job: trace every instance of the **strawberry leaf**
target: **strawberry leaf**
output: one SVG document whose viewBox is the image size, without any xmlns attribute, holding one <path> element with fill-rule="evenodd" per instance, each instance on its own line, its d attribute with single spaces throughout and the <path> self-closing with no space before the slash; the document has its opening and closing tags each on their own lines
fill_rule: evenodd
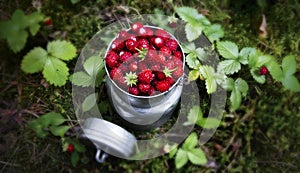
<svg viewBox="0 0 300 173">
<path fill-rule="evenodd" d="M 189 42 L 191 42 L 198 38 L 201 34 L 203 29 L 201 25 L 192 25 L 188 23 L 189 24 L 186 24 L 185 28 L 186 36 Z"/>
<path fill-rule="evenodd" d="M 192 132 L 186 139 L 183 144 L 182 147 L 182 149 L 187 151 L 188 150 L 192 149 L 196 147 L 198 143 L 198 138 L 196 133 L 194 132 Z"/>
<path fill-rule="evenodd" d="M 201 14 L 199 14 L 197 10 L 195 8 L 187 7 L 180 7 L 175 9 L 176 12 L 182 20 L 183 20 L 194 26 L 199 24 L 199 21 L 203 20 L 205 17 Z M 204 22 L 207 23 L 207 22 L 208 21 Z"/>
<path fill-rule="evenodd" d="M 197 124 L 198 125 L 203 128 L 209 129 L 213 128 L 217 128 L 219 125 L 221 121 L 221 119 L 207 117 L 207 118 L 198 119 Z"/>
<path fill-rule="evenodd" d="M 200 61 L 199 61 L 194 53 L 189 53 L 186 57 L 186 62 L 189 67 L 193 69 L 199 69 L 200 65 L 201 67 Z"/>
<path fill-rule="evenodd" d="M 197 70 L 193 70 L 189 71 L 188 79 L 192 81 L 193 81 L 199 78 L 200 74 L 198 70 L 196 69 Z"/>
<path fill-rule="evenodd" d="M 58 41 L 53 41 L 49 43 L 48 42 L 47 49 L 48 53 L 52 56 L 63 60 L 70 60 L 74 58 L 75 58 L 76 54 L 76 50 L 75 46 L 71 43 L 70 42 L 57 40 Z"/>
<path fill-rule="evenodd" d="M 294 56 L 293 55 L 289 55 L 285 57 L 284 58 L 282 62 L 283 76 L 283 77 L 281 80 L 282 84 L 288 89 L 295 92 L 299 92 L 300 90 L 300 84 L 298 80 L 294 75 L 297 69 L 297 63 Z"/>
<path fill-rule="evenodd" d="M 248 59 L 250 55 L 251 54 L 255 53 L 256 49 L 254 48 L 246 47 L 242 49 L 239 53 L 239 58 L 238 58 L 240 63 L 244 65 L 248 64 Z"/>
<path fill-rule="evenodd" d="M 196 148 L 192 149 L 187 152 L 188 158 L 191 162 L 192 163 L 196 165 L 205 165 L 207 163 L 207 159 L 203 151 L 201 151 L 203 150 L 199 148 Z"/>
<path fill-rule="evenodd" d="M 85 70 L 88 74 L 89 75 L 93 77 L 96 77 L 99 71 L 104 67 L 104 63 L 103 59 L 102 59 L 98 56 L 92 56 L 90 57 L 85 61 L 84 66 L 83 64 Z"/>
<path fill-rule="evenodd" d="M 78 152 L 74 151 L 73 153 L 72 151 L 71 158 L 71 162 L 74 167 L 76 167 L 77 164 L 79 160 L 79 156 Z"/>
<path fill-rule="evenodd" d="M 207 36 L 210 41 L 210 42 L 214 42 L 214 41 L 218 40 L 224 36 L 224 31 L 221 26 L 220 24 L 215 24 L 211 25 L 209 27 L 205 28 L 204 32 L 206 36 Z"/>
<path fill-rule="evenodd" d="M 56 58 L 52 57 L 48 57 L 45 64 L 43 71 L 43 74 L 46 80 L 50 83 L 55 85 L 56 86 L 63 86 L 68 78 L 69 72 L 68 72 L 69 70 L 65 63 L 62 61 Z"/>
<path fill-rule="evenodd" d="M 184 52 L 185 53 L 190 53 L 195 51 L 196 49 L 194 42 L 190 42 L 192 43 L 182 44 L 182 48 Z"/>
<path fill-rule="evenodd" d="M 75 85 L 84 87 L 91 86 L 93 82 L 93 78 L 86 73 L 82 71 L 78 72 L 77 72 L 70 76 L 70 78 L 69 78 L 71 82 Z"/>
<path fill-rule="evenodd" d="M 180 148 L 179 148 L 176 154 L 175 159 L 175 163 L 176 169 L 179 169 L 185 165 L 188 161 L 188 157 L 187 152 L 183 150 Z"/>
<path fill-rule="evenodd" d="M 234 59 L 238 58 L 239 53 L 237 45 L 235 43 L 228 41 L 220 41 L 222 42 L 217 42 L 217 49 L 221 56 L 222 56 L 226 59 Z"/>
<path fill-rule="evenodd" d="M 220 71 L 216 72 L 215 71 L 213 67 L 204 65 L 205 66 L 201 66 L 199 69 L 200 74 L 204 77 L 207 91 L 208 94 L 210 94 L 216 91 L 217 89 L 217 85 L 219 84 L 223 84 L 225 80 L 226 76 L 222 73 Z"/>
<path fill-rule="evenodd" d="M 65 133 L 70 129 L 70 126 L 50 126 L 49 128 L 51 132 L 54 136 L 63 137 L 64 137 Z"/>
<path fill-rule="evenodd" d="M 89 111 L 91 109 L 96 105 L 97 101 L 98 93 L 93 93 L 91 94 L 85 98 L 82 104 L 82 111 L 85 112 Z"/>
<path fill-rule="evenodd" d="M 24 72 L 29 73 L 33 73 L 41 71 L 44 67 L 45 63 L 47 59 L 47 52 L 43 49 L 39 47 L 36 47 L 26 54 L 23 59 L 21 64 L 21 68 Z"/>
<path fill-rule="evenodd" d="M 218 66 L 218 71 L 224 71 L 225 74 L 233 74 L 237 72 L 241 69 L 241 64 L 236 60 L 223 60 L 225 61 L 221 61 Z"/>
<path fill-rule="evenodd" d="M 185 127 L 187 125 L 194 125 L 197 121 L 198 119 L 202 119 L 203 115 L 201 108 L 198 106 L 193 106 L 190 110 L 187 117 L 187 122 L 184 123 Z"/>
<path fill-rule="evenodd" d="M 242 100 L 242 96 L 246 97 L 249 87 L 246 81 L 240 78 L 237 78 L 234 83 L 234 87 L 232 89 L 231 93 L 230 98 L 232 109 L 233 111 L 239 108 L 241 104 Z M 232 84 L 233 79 L 229 79 L 226 81 L 231 81 L 231 86 Z"/>
<path fill-rule="evenodd" d="M 265 75 L 263 75 L 259 74 L 258 69 L 259 68 L 252 68 L 250 71 L 250 72 L 252 76 L 255 80 L 256 81 L 261 84 L 265 83 L 266 79 Z"/>
<path fill-rule="evenodd" d="M 240 107 L 242 99 L 242 95 L 241 94 L 238 90 L 234 89 L 231 93 L 230 98 L 231 104 L 233 111 L 238 109 Z"/>
</svg>

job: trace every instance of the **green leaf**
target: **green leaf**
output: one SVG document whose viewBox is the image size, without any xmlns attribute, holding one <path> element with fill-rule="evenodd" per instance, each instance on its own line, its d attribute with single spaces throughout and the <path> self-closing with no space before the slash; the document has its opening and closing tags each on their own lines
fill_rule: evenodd
<svg viewBox="0 0 300 173">
<path fill-rule="evenodd" d="M 175 9 L 176 13 L 178 14 L 180 18 L 186 22 L 187 22 L 192 25 L 198 25 L 200 20 L 204 18 L 204 16 L 203 15 L 198 13 L 198 12 L 195 8 L 187 7 L 180 7 Z"/>
<path fill-rule="evenodd" d="M 73 4 L 75 4 L 81 1 L 79 0 L 71 0 L 72 5 Z"/>
<path fill-rule="evenodd" d="M 7 37 L 7 41 L 9 46 L 12 50 L 15 54 L 16 53 L 20 51 L 24 48 L 28 37 L 28 33 L 24 30 L 19 30 L 15 32 L 14 36 Z"/>
<path fill-rule="evenodd" d="M 233 74 L 237 72 L 241 69 L 241 64 L 236 60 L 223 60 L 225 61 L 221 61 L 218 66 L 218 71 L 224 71 L 225 74 Z"/>
<path fill-rule="evenodd" d="M 242 99 L 242 95 L 241 94 L 238 90 L 234 89 L 235 90 L 232 90 L 230 97 L 231 104 L 233 111 L 238 109 L 240 107 Z"/>
<path fill-rule="evenodd" d="M 205 78 L 205 82 L 208 95 L 209 94 L 210 94 L 216 91 L 217 89 L 217 81 L 220 76 L 217 76 L 220 74 L 216 74 L 215 69 L 214 71 L 213 67 L 209 66 L 201 66 L 199 69 L 200 74 Z"/>
<path fill-rule="evenodd" d="M 258 73 L 258 69 L 256 68 L 252 68 L 250 71 L 250 72 L 252 76 L 257 82 L 261 84 L 265 83 L 266 79 L 265 75 L 261 75 Z"/>
<path fill-rule="evenodd" d="M 70 126 L 53 126 L 55 125 L 49 127 L 49 128 L 51 132 L 54 136 L 64 137 L 65 133 L 70 129 Z"/>
<path fill-rule="evenodd" d="M 88 58 L 84 64 L 84 66 L 83 64 L 85 70 L 90 76 L 95 77 L 96 77 L 98 73 L 104 66 L 104 64 L 103 59 L 102 59 L 98 56 L 92 56 Z"/>
<path fill-rule="evenodd" d="M 86 151 L 86 149 L 84 145 L 80 143 L 77 139 L 72 139 L 72 142 L 71 142 L 74 146 L 76 151 L 80 153 L 82 153 Z"/>
<path fill-rule="evenodd" d="M 62 59 L 63 60 L 70 60 L 74 58 L 75 58 L 76 54 L 76 50 L 75 46 L 71 43 L 66 41 L 56 40 L 58 41 L 53 41 L 49 43 L 48 42 L 47 49 L 48 52 L 51 56 Z"/>
<path fill-rule="evenodd" d="M 298 80 L 295 76 L 291 75 L 292 76 L 285 76 L 285 79 L 284 77 L 282 81 L 281 81 L 285 88 L 295 92 L 300 92 L 300 84 Z"/>
<path fill-rule="evenodd" d="M 296 72 L 297 68 L 297 63 L 295 59 L 295 56 L 291 55 L 287 55 L 289 56 L 284 57 L 282 61 L 282 66 L 283 72 L 285 75 L 286 76 L 292 75 Z"/>
<path fill-rule="evenodd" d="M 244 97 L 245 95 L 246 97 L 249 87 L 246 81 L 240 78 L 238 78 L 237 80 L 236 78 L 235 84 L 236 90 L 240 91 Z"/>
<path fill-rule="evenodd" d="M 186 139 L 183 144 L 182 147 L 182 149 L 187 151 L 188 150 L 192 149 L 196 147 L 198 143 L 198 138 L 196 133 L 194 132 L 192 132 Z"/>
<path fill-rule="evenodd" d="M 207 163 L 207 159 L 203 151 L 201 151 L 203 150 L 199 148 L 195 148 L 187 152 L 188 158 L 193 164 L 198 165 L 205 165 Z"/>
<path fill-rule="evenodd" d="M 185 54 L 186 53 L 190 53 L 195 51 L 196 49 L 194 42 L 190 42 L 186 44 L 182 44 L 182 48 Z"/>
<path fill-rule="evenodd" d="M 30 32 L 33 36 L 36 35 L 37 31 L 38 32 L 40 28 L 39 22 L 43 21 L 44 20 L 44 16 L 39 12 L 35 12 L 26 17 L 27 25 L 29 26 L 29 30 Z"/>
<path fill-rule="evenodd" d="M 45 131 L 44 132 L 44 128 L 43 126 L 40 122 L 39 119 L 36 119 L 34 120 L 29 123 L 29 127 L 33 130 L 35 131 L 36 135 L 40 138 L 45 138 L 49 133 Z"/>
<path fill-rule="evenodd" d="M 239 53 L 237 45 L 235 43 L 228 41 L 220 41 L 222 42 L 217 42 L 217 49 L 221 56 L 222 56 L 227 59 L 234 59 L 238 58 Z"/>
<path fill-rule="evenodd" d="M 239 62 L 245 65 L 249 63 L 248 62 L 249 55 L 255 53 L 256 49 L 254 48 L 248 47 L 246 47 L 242 49 L 239 54 Z"/>
<path fill-rule="evenodd" d="M 47 59 L 43 70 L 43 74 L 45 78 L 50 84 L 54 84 L 56 86 L 63 86 L 66 82 L 68 78 L 69 72 L 68 72 L 69 70 L 65 63 L 62 61 L 56 58 L 52 57 L 48 57 L 48 59 Z"/>
<path fill-rule="evenodd" d="M 207 59 L 207 55 L 205 51 L 203 51 L 205 50 L 201 48 L 197 48 L 195 51 L 195 55 L 197 56 L 199 60 L 204 61 Z"/>
<path fill-rule="evenodd" d="M 214 41 L 218 40 L 224 36 L 224 31 L 221 26 L 220 24 L 214 24 L 208 27 L 204 30 L 205 35 L 207 36 L 210 41 L 210 42 L 214 42 Z"/>
<path fill-rule="evenodd" d="M 216 128 L 218 127 L 221 121 L 221 119 L 206 117 L 208 118 L 203 118 L 198 120 L 197 122 L 197 126 L 198 125 L 203 128 L 207 129 Z"/>
<path fill-rule="evenodd" d="M 275 81 L 281 81 L 284 77 L 283 71 L 282 71 L 280 66 L 275 59 L 273 60 L 272 60 L 266 63 L 265 65 L 269 71 L 271 75 Z"/>
<path fill-rule="evenodd" d="M 203 29 L 201 29 L 203 28 L 199 25 L 192 26 L 192 25 L 188 23 L 189 24 L 186 24 L 185 28 L 186 36 L 189 42 L 191 42 L 198 38 L 201 34 Z"/>
<path fill-rule="evenodd" d="M 39 122 L 40 120 L 40 122 L 43 126 L 44 127 L 49 127 L 47 126 L 52 125 L 56 126 L 60 125 L 66 121 L 66 120 L 61 114 L 53 112 L 48 112 L 50 113 L 47 113 L 40 117 Z"/>
<path fill-rule="evenodd" d="M 234 79 L 230 78 L 227 78 L 223 86 L 222 87 L 228 91 L 232 91 L 235 87 L 235 84 Z"/>
<path fill-rule="evenodd" d="M 44 68 L 45 63 L 47 59 L 47 52 L 43 49 L 39 47 L 36 47 L 26 54 L 23 59 L 21 64 L 21 68 L 24 72 L 29 73 L 34 73 L 40 71 Z"/>
<path fill-rule="evenodd" d="M 78 152 L 74 151 L 73 153 L 72 151 L 71 158 L 71 162 L 73 166 L 73 167 L 77 167 L 76 166 L 79 160 L 79 156 Z"/>
<path fill-rule="evenodd" d="M 178 148 L 179 147 L 175 147 L 172 149 L 171 150 L 169 153 L 169 158 L 173 158 L 177 152 Z"/>
<path fill-rule="evenodd" d="M 82 111 L 84 112 L 88 111 L 96 105 L 97 101 L 98 93 L 93 93 L 91 94 L 85 98 L 85 99 L 82 104 Z"/>
<path fill-rule="evenodd" d="M 188 157 L 187 152 L 183 150 L 181 148 L 179 149 L 178 150 L 175 157 L 175 163 L 176 169 L 179 169 L 183 167 L 188 161 Z"/>
<path fill-rule="evenodd" d="M 197 120 L 202 118 L 203 114 L 201 108 L 198 106 L 193 106 L 190 110 L 188 114 L 187 119 L 188 121 L 184 123 L 185 127 L 187 125 L 194 125 L 197 121 Z"/>
<path fill-rule="evenodd" d="M 197 69 L 189 71 L 189 74 L 188 79 L 192 81 L 193 81 L 199 78 L 199 74 L 200 75 L 198 70 Z"/>
<path fill-rule="evenodd" d="M 91 86 L 93 82 L 93 81 L 92 77 L 87 74 L 87 73 L 81 71 L 79 72 L 74 73 L 71 77 L 70 75 L 70 78 L 71 82 L 75 85 L 84 87 Z"/>
<path fill-rule="evenodd" d="M 186 57 L 186 62 L 189 67 L 193 69 L 197 69 L 201 66 L 200 62 L 197 58 L 194 53 L 189 53 Z"/>
<path fill-rule="evenodd" d="M 18 10 L 15 10 L 12 16 L 11 20 L 15 26 L 15 27 L 20 29 L 20 30 L 24 29 L 28 26 L 29 26 L 27 22 L 27 18 L 28 19 L 25 14 L 21 9 L 16 9 Z"/>
</svg>

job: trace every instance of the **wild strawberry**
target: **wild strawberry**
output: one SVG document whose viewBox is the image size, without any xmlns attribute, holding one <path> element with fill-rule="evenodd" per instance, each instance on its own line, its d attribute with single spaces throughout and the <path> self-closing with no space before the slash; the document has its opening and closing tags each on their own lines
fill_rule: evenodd
<svg viewBox="0 0 300 173">
<path fill-rule="evenodd" d="M 137 41 L 137 48 L 140 49 L 140 50 L 144 48 L 144 49 L 148 49 L 149 47 L 149 41 L 146 39 L 142 39 L 144 38 L 140 39 Z"/>
<path fill-rule="evenodd" d="M 150 28 L 146 28 L 146 34 L 144 34 L 148 37 L 152 37 L 153 35 L 154 34 L 152 29 Z"/>
<path fill-rule="evenodd" d="M 120 57 L 119 56 L 119 61 L 122 63 L 130 59 L 131 57 L 132 59 L 132 54 L 130 52 L 124 51 Z"/>
<path fill-rule="evenodd" d="M 268 67 L 262 66 L 259 71 L 261 75 L 267 75 L 269 72 L 270 71 L 266 68 Z"/>
<path fill-rule="evenodd" d="M 123 41 L 119 39 L 117 39 L 113 41 L 111 45 L 112 50 L 122 50 L 123 49 L 125 45 Z"/>
<path fill-rule="evenodd" d="M 172 59 L 176 67 L 182 67 L 183 65 L 183 64 L 182 60 L 179 59 L 173 56 L 175 58 Z"/>
<path fill-rule="evenodd" d="M 181 68 L 177 68 L 173 73 L 173 77 L 178 78 L 182 76 L 183 74 L 183 69 Z"/>
<path fill-rule="evenodd" d="M 75 148 L 73 144 L 71 143 L 70 143 L 67 148 L 66 150 L 69 154 L 70 153 L 74 152 Z"/>
<path fill-rule="evenodd" d="M 128 50 L 132 52 L 136 52 L 137 45 L 136 41 L 132 40 L 133 39 L 130 39 L 126 40 L 125 44 Z"/>
<path fill-rule="evenodd" d="M 125 77 L 122 76 L 114 80 L 120 88 L 125 89 L 127 89 L 128 88 L 127 83 Z"/>
<path fill-rule="evenodd" d="M 164 44 L 164 39 L 161 37 L 154 37 L 156 38 L 151 38 L 151 41 L 154 46 L 159 49 L 164 46 L 165 42 Z"/>
<path fill-rule="evenodd" d="M 165 56 L 169 57 L 171 54 L 172 53 L 169 47 L 165 46 L 164 46 L 159 49 L 159 53 L 163 54 Z"/>
<path fill-rule="evenodd" d="M 114 51 L 110 51 L 107 55 L 105 59 L 105 61 L 109 68 L 113 68 L 119 66 L 119 62 L 118 61 L 119 57 L 118 56 Z"/>
<path fill-rule="evenodd" d="M 138 36 L 143 37 L 143 38 L 146 37 L 147 31 L 145 27 L 141 27 L 140 29 L 139 27 L 137 34 L 138 32 Z"/>
<path fill-rule="evenodd" d="M 138 80 L 137 78 L 139 77 L 136 75 L 136 73 L 129 72 L 128 74 L 127 72 L 125 78 L 124 76 L 126 84 L 127 85 L 131 86 L 136 85 L 136 84 Z"/>
<path fill-rule="evenodd" d="M 125 30 L 121 30 L 118 34 L 118 36 L 121 40 L 125 40 L 129 38 L 130 34 Z"/>
<path fill-rule="evenodd" d="M 137 36 L 133 34 L 129 34 L 128 38 L 126 39 L 130 39 L 136 41 L 137 41 Z"/>
<path fill-rule="evenodd" d="M 129 66 L 129 70 L 133 72 L 137 71 L 138 67 L 138 63 L 135 61 L 134 61 L 130 63 Z"/>
<path fill-rule="evenodd" d="M 122 72 L 121 71 L 119 68 L 114 68 L 110 71 L 109 75 L 110 73 L 110 78 L 114 80 L 115 79 L 120 78 L 122 76 Z"/>
<path fill-rule="evenodd" d="M 154 87 L 152 85 L 148 94 L 149 96 L 154 95 L 155 95 L 156 92 Z"/>
<path fill-rule="evenodd" d="M 147 64 L 143 61 L 139 61 L 141 62 L 138 62 L 138 71 L 140 71 L 140 72 L 148 68 Z"/>
<path fill-rule="evenodd" d="M 137 86 L 131 86 L 130 88 L 129 86 L 128 92 L 133 95 L 137 95 L 135 96 L 139 95 L 139 90 Z"/>
<path fill-rule="evenodd" d="M 157 54 L 159 55 L 155 58 L 157 62 L 157 64 L 164 64 L 166 60 L 166 57 L 162 54 Z"/>
<path fill-rule="evenodd" d="M 175 82 L 174 79 L 171 77 L 166 77 L 165 81 L 169 83 L 171 87 Z"/>
<path fill-rule="evenodd" d="M 138 87 L 139 91 L 145 95 L 149 95 L 149 94 L 151 91 L 151 85 L 150 84 L 140 83 L 139 82 Z"/>
<path fill-rule="evenodd" d="M 137 33 L 139 29 L 143 27 L 143 24 L 139 22 L 134 22 L 131 26 L 132 31 Z"/>
<path fill-rule="evenodd" d="M 177 67 L 176 66 L 173 60 L 167 60 L 165 63 L 165 67 L 169 69 L 173 69 Z"/>
<path fill-rule="evenodd" d="M 47 18 L 44 22 L 46 26 L 48 26 L 52 25 L 52 19 L 51 18 Z"/>
<path fill-rule="evenodd" d="M 169 90 L 170 86 L 170 84 L 168 82 L 164 81 L 158 81 L 156 85 L 156 89 L 161 92 L 164 92 Z"/>
<path fill-rule="evenodd" d="M 154 65 L 152 65 L 151 68 L 152 71 L 161 71 L 162 70 L 160 66 L 161 65 L 156 64 Z"/>
<path fill-rule="evenodd" d="M 138 81 L 142 83 L 149 84 L 152 80 L 153 78 L 153 74 L 151 70 L 147 69 L 145 70 L 143 70 L 138 76 Z"/>
<path fill-rule="evenodd" d="M 174 51 L 173 54 L 174 57 L 182 61 L 182 55 L 181 51 Z"/>
<path fill-rule="evenodd" d="M 161 29 L 157 29 L 159 30 L 156 30 L 155 35 L 158 36 L 163 37 L 165 39 L 170 37 L 169 33 L 168 33 L 165 31 Z"/>
<path fill-rule="evenodd" d="M 166 76 L 163 72 L 159 71 L 155 71 L 154 74 L 155 74 L 155 78 L 161 81 L 162 79 L 163 81 L 166 77 Z"/>
<path fill-rule="evenodd" d="M 172 51 L 175 51 L 177 49 L 178 45 L 179 44 L 175 41 L 177 40 L 171 39 L 169 39 L 165 41 L 165 45 Z"/>
</svg>

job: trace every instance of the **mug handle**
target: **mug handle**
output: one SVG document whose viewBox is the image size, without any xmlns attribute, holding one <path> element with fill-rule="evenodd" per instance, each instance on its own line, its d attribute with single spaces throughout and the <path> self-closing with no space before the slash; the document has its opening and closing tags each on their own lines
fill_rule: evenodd
<svg viewBox="0 0 300 173">
<path fill-rule="evenodd" d="M 98 148 L 95 156 L 95 160 L 99 163 L 101 163 L 105 162 L 105 160 L 108 156 L 108 154 L 104 152 L 103 152 L 101 156 L 101 150 L 99 149 Z"/>
</svg>

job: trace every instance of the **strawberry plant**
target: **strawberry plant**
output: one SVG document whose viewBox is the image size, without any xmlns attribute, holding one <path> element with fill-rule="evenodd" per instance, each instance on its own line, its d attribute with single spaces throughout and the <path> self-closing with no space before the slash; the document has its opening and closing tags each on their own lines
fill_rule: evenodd
<svg viewBox="0 0 300 173">
<path fill-rule="evenodd" d="M 23 11 L 19 9 L 17 9 L 13 14 L 10 20 L 6 21 L 0 22 L 0 40 L 1 38 L 6 40 L 11 50 L 15 53 L 19 52 L 25 47 L 29 33 L 33 36 L 35 36 L 39 30 L 40 28 L 40 24 L 38 24 L 44 20 L 44 15 L 39 12 L 34 12 L 29 15 L 25 15 Z"/>
<path fill-rule="evenodd" d="M 58 41 L 53 41 L 48 43 L 47 50 L 40 47 L 37 47 L 28 52 L 24 57 L 21 64 L 21 69 L 26 73 L 30 73 L 30 74 L 42 71 L 43 75 L 48 82 L 56 86 L 61 86 L 65 85 L 69 75 L 69 69 L 64 61 L 69 61 L 76 57 L 76 49 L 72 43 L 65 41 L 56 40 Z"/>
</svg>

